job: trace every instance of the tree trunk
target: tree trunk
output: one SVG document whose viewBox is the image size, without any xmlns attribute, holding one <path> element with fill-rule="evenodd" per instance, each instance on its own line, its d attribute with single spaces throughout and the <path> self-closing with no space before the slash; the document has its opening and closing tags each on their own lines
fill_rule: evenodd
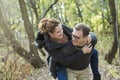
<svg viewBox="0 0 120 80">
<path fill-rule="evenodd" d="M 42 67 L 43 63 L 43 62 L 39 56 L 37 49 L 32 43 L 34 42 L 35 38 L 32 25 L 31 25 L 28 15 L 27 11 L 24 0 L 19 0 L 19 5 L 21 10 L 22 18 L 24 22 L 25 29 L 27 33 L 29 42 L 30 53 L 29 54 L 31 58 L 30 57 L 31 61 L 30 59 L 32 65 L 36 68 Z"/>
<path fill-rule="evenodd" d="M 117 35 L 116 31 L 117 33 L 116 24 L 116 14 L 115 1 L 113 0 L 109 0 L 109 4 L 111 15 L 111 22 L 112 20 L 111 24 L 113 28 L 114 40 L 111 50 L 108 52 L 109 53 L 105 55 L 105 59 L 107 62 L 111 64 L 113 59 L 113 57 L 114 59 L 117 52 L 118 44 L 117 39 Z"/>
</svg>

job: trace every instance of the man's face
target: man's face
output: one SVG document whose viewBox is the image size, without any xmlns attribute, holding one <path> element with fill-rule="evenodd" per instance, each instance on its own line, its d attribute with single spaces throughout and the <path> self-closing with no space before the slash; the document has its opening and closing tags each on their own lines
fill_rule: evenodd
<svg viewBox="0 0 120 80">
<path fill-rule="evenodd" d="M 83 35 L 83 31 L 81 30 L 77 31 L 76 29 L 73 29 L 72 36 L 72 41 L 73 45 L 78 46 L 83 46 L 86 42 L 87 44 L 87 35 L 85 38 Z"/>
<path fill-rule="evenodd" d="M 61 25 L 60 24 L 56 27 L 55 28 L 55 29 L 53 33 L 49 33 L 50 37 L 55 39 L 59 39 L 63 38 L 63 29 Z"/>
</svg>

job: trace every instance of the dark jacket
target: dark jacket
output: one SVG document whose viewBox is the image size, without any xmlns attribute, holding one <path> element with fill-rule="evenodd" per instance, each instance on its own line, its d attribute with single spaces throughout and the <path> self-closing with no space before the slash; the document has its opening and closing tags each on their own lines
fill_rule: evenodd
<svg viewBox="0 0 120 80">
<path fill-rule="evenodd" d="M 81 70 L 86 68 L 87 67 L 88 67 L 90 60 L 91 54 L 83 54 L 82 50 L 77 50 L 70 40 L 71 40 L 71 36 L 70 34 L 72 31 L 73 30 L 63 25 L 63 29 L 65 34 L 68 36 L 69 42 L 65 43 L 58 43 L 54 41 L 52 41 L 49 36 L 50 35 L 44 34 L 45 35 L 40 37 L 39 35 L 41 34 L 38 34 L 38 37 L 36 39 L 36 43 L 39 43 L 38 47 L 41 48 L 44 46 L 44 47 L 50 56 L 52 56 L 54 60 L 64 65 L 68 68 L 75 70 Z M 96 44 L 97 40 L 95 36 L 93 34 L 92 37 L 93 35 L 92 40 L 91 42 L 93 46 Z M 43 39 L 43 41 L 41 40 L 39 39 Z"/>
</svg>

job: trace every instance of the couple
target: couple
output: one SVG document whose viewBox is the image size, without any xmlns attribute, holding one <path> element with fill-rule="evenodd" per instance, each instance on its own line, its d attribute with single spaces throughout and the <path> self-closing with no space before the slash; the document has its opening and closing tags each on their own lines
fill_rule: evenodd
<svg viewBox="0 0 120 80">
<path fill-rule="evenodd" d="M 48 18 L 50 19 L 42 19 L 39 24 L 38 29 L 39 27 L 40 32 L 38 32 L 37 37 L 35 41 L 36 46 L 39 48 L 40 48 L 44 47 L 48 53 L 49 55 L 48 62 L 50 69 L 51 72 L 53 77 L 56 78 L 57 76 L 58 80 L 90 80 L 89 71 L 89 63 L 91 63 L 91 66 L 93 74 L 93 80 L 100 80 L 100 74 L 98 70 L 98 52 L 94 49 L 93 49 L 97 41 L 97 40 L 94 34 L 89 32 L 90 30 L 86 24 L 81 23 L 76 25 L 73 30 L 70 28 L 64 25 L 61 25 L 59 21 L 53 18 Z"/>
</svg>

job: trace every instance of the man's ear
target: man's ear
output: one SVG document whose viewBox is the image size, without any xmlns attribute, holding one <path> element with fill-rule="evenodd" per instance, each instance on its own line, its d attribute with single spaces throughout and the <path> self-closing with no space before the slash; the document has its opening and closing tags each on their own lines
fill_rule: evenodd
<svg viewBox="0 0 120 80">
<path fill-rule="evenodd" d="M 92 42 L 91 41 L 91 36 L 89 35 L 88 34 L 87 39 L 88 43 Z"/>
<path fill-rule="evenodd" d="M 53 36 L 53 34 L 49 32 L 48 34 L 51 36 Z"/>
<path fill-rule="evenodd" d="M 49 32 L 48 34 L 51 36 L 52 34 Z"/>
<path fill-rule="evenodd" d="M 85 40 L 88 40 L 88 36 L 85 36 Z"/>
</svg>

